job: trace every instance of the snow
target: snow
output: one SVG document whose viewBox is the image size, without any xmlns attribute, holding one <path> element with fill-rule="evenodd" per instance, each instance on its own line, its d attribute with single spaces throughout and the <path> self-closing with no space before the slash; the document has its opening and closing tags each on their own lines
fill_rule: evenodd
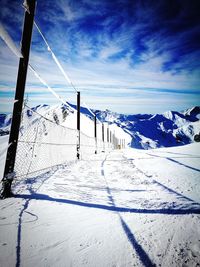
<svg viewBox="0 0 200 267">
<path fill-rule="evenodd" d="M 145 150 L 139 150 L 130 148 L 92 155 L 90 159 L 71 162 L 37 177 L 17 181 L 13 188 L 16 197 L 0 201 L 0 265 L 4 267 L 17 266 L 52 266 L 58 267 L 75 266 L 107 267 L 114 266 L 169 266 L 198 266 L 200 262 L 200 192 L 199 173 L 200 143 L 193 143 L 185 146 Z M 2 154 L 6 146 L 7 139 L 4 135 L 0 140 L 3 145 L 0 149 Z"/>
<path fill-rule="evenodd" d="M 81 118 L 81 141 L 87 145 L 81 152 L 81 160 L 76 160 L 76 143 L 77 139 L 76 124 L 77 114 L 61 106 L 52 106 L 42 105 L 30 110 L 25 108 L 20 134 L 15 171 L 26 173 L 58 164 L 42 174 L 37 173 L 23 178 L 17 177 L 13 185 L 14 198 L 0 200 L 0 266 L 7 267 L 34 266 L 76 267 L 83 266 L 94 267 L 169 266 L 198 266 L 200 262 L 200 190 L 199 173 L 200 143 L 194 143 L 183 146 L 159 148 L 159 146 L 173 144 L 177 133 L 186 143 L 191 141 L 195 133 L 199 132 L 198 108 L 193 108 L 181 114 L 176 112 L 169 112 L 162 115 L 120 115 L 107 110 L 103 112 L 98 111 L 99 117 L 104 121 L 105 141 L 107 137 L 107 127 L 120 139 L 125 139 L 127 143 L 143 149 L 128 148 L 121 150 L 115 150 L 105 149 L 105 153 L 94 154 L 94 137 L 94 122 L 82 107 Z M 0 136 L 0 175 L 3 176 L 8 140 L 8 135 Z M 1 120 L 2 130 L 9 130 L 10 114 Z M 97 125 L 97 137 L 101 139 L 102 135 L 102 124 Z M 33 139 L 36 143 L 32 153 L 29 153 Z M 54 122 L 43 120 L 36 112 Z M 69 142 L 73 147 L 65 146 Z"/>
</svg>

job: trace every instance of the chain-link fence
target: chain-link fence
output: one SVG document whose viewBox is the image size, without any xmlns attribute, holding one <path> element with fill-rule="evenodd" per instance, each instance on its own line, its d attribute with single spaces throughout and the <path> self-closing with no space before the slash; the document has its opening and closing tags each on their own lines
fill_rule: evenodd
<svg viewBox="0 0 200 267">
<path fill-rule="evenodd" d="M 59 125 L 55 122 L 50 120 L 38 113 L 32 111 L 31 109 L 25 108 L 23 114 L 22 122 L 20 129 L 18 145 L 14 170 L 17 176 L 28 176 L 29 174 L 50 168 L 53 166 L 61 164 L 69 160 L 76 160 L 77 133 L 78 135 L 77 130 L 72 129 Z"/>
<path fill-rule="evenodd" d="M 77 147 L 79 140 L 79 132 L 75 129 L 71 129 L 61 125 L 56 122 L 55 118 L 52 120 L 27 107 L 25 107 L 23 113 L 20 130 L 15 165 L 14 170 L 16 177 L 29 177 L 33 175 L 37 175 L 50 169 L 55 166 L 61 165 L 69 161 L 77 160 Z M 80 131 L 80 159 L 86 159 L 93 154 L 102 152 L 106 150 L 107 151 L 112 148 L 112 144 L 106 143 L 100 140 L 88 136 Z"/>
<path fill-rule="evenodd" d="M 85 159 L 89 157 L 87 156 L 91 156 L 91 155 L 96 153 L 107 152 L 113 148 L 113 146 L 111 143 L 103 142 L 102 140 L 93 138 L 94 137 L 90 137 L 85 134 L 81 132 L 80 135 L 80 155 L 82 159 Z"/>
</svg>

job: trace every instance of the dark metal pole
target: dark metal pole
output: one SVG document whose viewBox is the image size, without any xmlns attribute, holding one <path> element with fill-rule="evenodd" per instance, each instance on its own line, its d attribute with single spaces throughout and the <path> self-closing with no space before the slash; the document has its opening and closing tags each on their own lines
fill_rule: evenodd
<svg viewBox="0 0 200 267">
<path fill-rule="evenodd" d="M 109 125 L 107 128 L 107 141 L 109 144 Z"/>
<path fill-rule="evenodd" d="M 77 159 L 80 159 L 80 92 L 77 92 L 77 123 L 78 137 L 77 152 Z"/>
<path fill-rule="evenodd" d="M 25 87 L 26 82 L 27 72 L 31 42 L 32 33 L 34 17 L 36 1 L 34 0 L 27 0 L 27 6 L 28 10 L 25 11 L 24 24 L 22 36 L 21 47 L 21 52 L 24 58 L 20 58 L 19 63 L 17 80 L 15 98 L 10 134 L 9 139 L 9 143 L 10 145 L 7 152 L 6 162 L 4 172 L 4 176 L 2 180 L 3 183 L 1 197 L 4 198 L 12 196 L 11 188 L 12 182 L 14 178 L 14 168 L 17 148 L 19 133 L 21 118 L 23 103 Z"/>
<path fill-rule="evenodd" d="M 104 143 L 104 124 L 102 122 L 102 140 Z"/>
<path fill-rule="evenodd" d="M 102 135 L 103 147 L 103 151 L 101 152 L 105 152 L 105 141 L 104 143 L 105 139 L 104 127 L 104 123 L 102 123 Z"/>
<path fill-rule="evenodd" d="M 97 119 L 95 114 L 94 121 L 94 130 L 95 144 L 95 154 L 97 154 Z"/>
</svg>

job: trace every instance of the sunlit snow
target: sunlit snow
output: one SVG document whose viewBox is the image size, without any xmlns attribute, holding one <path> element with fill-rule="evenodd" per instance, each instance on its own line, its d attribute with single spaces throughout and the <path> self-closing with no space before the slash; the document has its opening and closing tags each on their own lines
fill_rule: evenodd
<svg viewBox="0 0 200 267">
<path fill-rule="evenodd" d="M 16 197 L 0 200 L 0 265 L 5 267 L 16 266 L 89 266 L 93 267 L 128 266 L 198 266 L 200 259 L 200 199 L 199 194 L 200 188 L 199 177 L 200 167 L 199 163 L 200 153 L 200 143 L 194 143 L 183 146 L 143 150 L 134 148 L 118 149 L 104 153 L 92 154 L 88 159 L 75 160 L 53 169 L 44 174 L 21 180 L 17 178 L 12 189 Z M 7 135 L 0 137 L 0 163 L 2 176 L 8 140 Z M 70 114 L 64 124 L 75 128 L 75 114 Z M 94 128 L 88 118 L 84 118 L 85 131 L 91 134 L 89 125 Z M 51 115 L 52 110 L 47 107 L 41 108 L 40 112 Z M 113 125 L 113 129 L 120 135 L 122 130 Z M 123 133 L 128 145 L 130 137 L 127 133 Z"/>
</svg>

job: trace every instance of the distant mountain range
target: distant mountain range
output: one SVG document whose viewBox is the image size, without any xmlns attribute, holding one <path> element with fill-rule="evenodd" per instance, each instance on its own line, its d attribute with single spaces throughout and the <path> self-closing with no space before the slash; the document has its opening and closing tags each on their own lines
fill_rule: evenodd
<svg viewBox="0 0 200 267">
<path fill-rule="evenodd" d="M 108 110 L 104 111 L 99 111 L 97 112 L 99 119 L 105 122 L 115 123 L 125 131 L 131 135 L 132 139 L 130 146 L 136 148 L 141 149 L 145 149 L 163 147 L 168 147 L 188 144 L 194 141 L 194 136 L 200 134 L 200 107 L 194 107 L 183 112 L 169 111 L 162 114 L 154 114 L 156 115 L 146 114 L 126 115 L 114 113 Z"/>
<path fill-rule="evenodd" d="M 126 132 L 130 136 L 129 140 L 131 140 L 128 145 L 134 148 L 143 149 L 177 146 L 188 144 L 195 141 L 199 141 L 200 133 L 200 107 L 196 106 L 183 112 L 169 111 L 162 114 L 142 114 L 128 115 L 120 114 L 107 110 L 103 111 L 99 110 L 92 110 L 100 121 L 110 124 L 115 124 Z M 68 115 L 72 114 L 68 106 L 76 109 L 76 106 L 69 103 L 67 105 L 58 106 L 51 109 L 46 105 L 41 105 L 33 108 L 34 112 L 35 110 L 48 117 L 57 118 L 57 122 L 62 124 Z M 11 115 L 0 114 L 0 135 L 8 134 L 11 121 Z M 81 106 L 81 113 L 93 121 L 93 115 L 85 108 Z M 32 117 L 31 113 L 27 111 L 27 117 Z M 72 125 L 66 125 L 69 127 Z"/>
</svg>

